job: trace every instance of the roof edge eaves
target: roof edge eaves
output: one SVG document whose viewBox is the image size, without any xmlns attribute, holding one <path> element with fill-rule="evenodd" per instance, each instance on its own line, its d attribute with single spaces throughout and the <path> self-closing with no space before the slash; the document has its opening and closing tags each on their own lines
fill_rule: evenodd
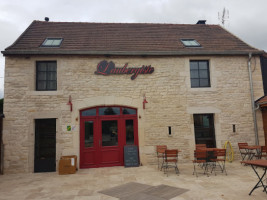
<svg viewBox="0 0 267 200">
<path fill-rule="evenodd" d="M 252 52 L 252 55 L 260 55 L 264 54 L 264 51 L 224 51 L 216 52 L 210 51 L 194 52 L 174 51 L 79 51 L 75 50 L 75 51 L 71 50 L 67 51 L 52 51 L 54 52 L 48 51 L 22 51 L 11 50 L 7 51 L 3 51 L 1 52 L 4 56 L 13 55 L 108 55 L 112 56 L 113 55 L 144 56 L 172 56 L 195 55 L 247 55 Z"/>
</svg>

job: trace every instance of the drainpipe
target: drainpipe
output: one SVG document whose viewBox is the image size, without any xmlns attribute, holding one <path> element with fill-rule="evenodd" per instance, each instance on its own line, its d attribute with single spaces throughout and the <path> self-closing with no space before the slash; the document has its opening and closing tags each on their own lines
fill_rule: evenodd
<svg viewBox="0 0 267 200">
<path fill-rule="evenodd" d="M 248 65 L 249 77 L 250 86 L 251 100 L 252 109 L 253 117 L 254 124 L 255 140 L 255 144 L 258 145 L 259 145 L 258 134 L 258 130 L 256 118 L 255 106 L 254 99 L 254 95 L 253 84 L 252 80 L 251 63 L 252 53 L 249 53 Z"/>
</svg>

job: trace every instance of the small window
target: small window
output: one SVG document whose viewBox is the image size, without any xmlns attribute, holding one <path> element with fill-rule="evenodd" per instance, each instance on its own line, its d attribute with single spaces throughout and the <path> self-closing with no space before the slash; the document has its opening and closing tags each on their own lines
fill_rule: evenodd
<svg viewBox="0 0 267 200">
<path fill-rule="evenodd" d="M 184 46 L 189 47 L 200 47 L 201 46 L 196 40 L 192 39 L 181 39 L 181 43 L 182 42 Z"/>
<path fill-rule="evenodd" d="M 190 61 L 190 72 L 191 86 L 192 88 L 205 87 L 210 87 L 210 81 L 209 66 L 209 62 L 207 61 Z"/>
<path fill-rule="evenodd" d="M 57 90 L 57 65 L 56 61 L 44 61 L 42 62 L 40 61 L 36 63 L 36 90 L 39 91 L 50 91 Z"/>
<path fill-rule="evenodd" d="M 61 38 L 48 38 L 42 43 L 41 47 L 60 47 L 61 44 L 63 39 Z"/>
</svg>

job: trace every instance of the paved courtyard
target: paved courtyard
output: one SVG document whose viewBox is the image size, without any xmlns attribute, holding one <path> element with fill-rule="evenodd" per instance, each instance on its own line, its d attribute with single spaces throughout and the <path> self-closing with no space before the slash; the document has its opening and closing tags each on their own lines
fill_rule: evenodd
<svg viewBox="0 0 267 200">
<path fill-rule="evenodd" d="M 192 175 L 193 167 L 192 163 L 179 163 L 180 174 L 176 175 L 173 170 L 170 170 L 168 177 L 163 172 L 158 170 L 156 166 L 144 166 L 132 168 L 116 167 L 89 169 L 80 169 L 76 174 L 66 175 L 58 175 L 58 173 L 40 173 L 0 175 L 0 200 L 30 200 L 34 199 L 47 200 L 107 200 L 115 200 L 120 198 L 113 197 L 99 192 L 104 191 L 112 191 L 112 188 L 126 184 L 133 185 L 139 185 L 144 184 L 153 188 L 165 187 L 183 189 L 182 193 L 170 200 L 220 200 L 232 200 L 236 199 L 249 200 L 267 200 L 267 194 L 262 192 L 262 188 L 256 189 L 250 197 L 248 194 L 258 180 L 254 172 L 250 166 L 243 166 L 237 161 L 226 165 L 228 175 L 222 174 L 218 172 L 216 176 L 212 174 L 208 177 L 200 173 L 198 177 Z M 140 200 L 144 198 L 138 195 L 131 198 Z"/>
</svg>

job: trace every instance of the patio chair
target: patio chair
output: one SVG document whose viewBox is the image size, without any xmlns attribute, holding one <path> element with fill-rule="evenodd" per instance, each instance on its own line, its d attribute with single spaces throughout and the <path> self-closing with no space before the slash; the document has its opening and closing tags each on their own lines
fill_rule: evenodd
<svg viewBox="0 0 267 200">
<path fill-rule="evenodd" d="M 178 159 L 178 151 L 177 149 L 169 150 L 166 149 L 165 151 L 164 158 L 164 162 L 163 167 L 164 169 L 164 173 L 166 173 L 168 177 L 168 169 L 170 168 L 174 168 L 177 175 L 179 172 L 179 170 L 177 165 Z"/>
<path fill-rule="evenodd" d="M 202 149 L 198 149 L 194 150 L 194 160 L 192 161 L 193 163 L 194 168 L 193 175 L 195 174 L 197 178 L 198 177 L 197 168 L 197 166 L 201 168 L 203 171 L 204 169 L 204 174 L 207 174 L 208 176 L 207 171 L 207 151 Z"/>
<path fill-rule="evenodd" d="M 222 173 L 225 172 L 226 176 L 227 174 L 225 166 L 226 154 L 226 149 L 217 149 L 213 151 L 214 157 L 214 158 L 210 160 L 213 162 L 213 166 L 211 172 L 211 174 L 214 170 L 216 176 L 216 167 L 219 167 Z"/>
<path fill-rule="evenodd" d="M 261 147 L 260 151 L 258 155 L 256 155 L 254 156 L 258 159 L 263 159 L 263 158 L 267 159 L 267 146 L 261 146 Z"/>
<path fill-rule="evenodd" d="M 243 162 L 245 160 L 246 156 L 249 156 L 248 153 L 244 147 L 249 145 L 247 144 L 249 143 L 238 143 L 239 151 Z"/>
<path fill-rule="evenodd" d="M 156 145 L 156 150 L 158 161 L 158 168 L 159 170 L 161 164 L 161 169 L 160 169 L 161 171 L 163 166 L 164 160 L 164 155 L 166 148 L 167 150 L 167 145 L 158 145 L 157 147 Z M 161 159 L 161 163 L 160 161 Z"/>
</svg>

